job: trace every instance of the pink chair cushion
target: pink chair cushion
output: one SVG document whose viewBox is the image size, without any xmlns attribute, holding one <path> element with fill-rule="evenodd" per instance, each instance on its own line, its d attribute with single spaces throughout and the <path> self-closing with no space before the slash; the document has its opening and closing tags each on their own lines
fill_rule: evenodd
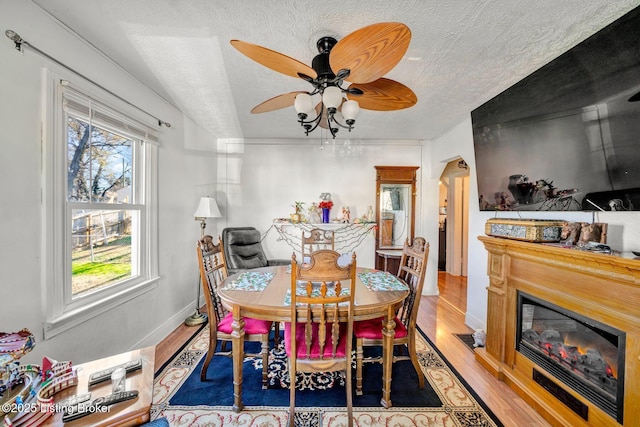
<svg viewBox="0 0 640 427">
<path fill-rule="evenodd" d="M 244 317 L 245 327 L 245 334 L 264 334 L 269 333 L 271 329 L 272 323 L 271 321 L 260 320 L 246 317 Z M 217 330 L 223 333 L 230 334 L 233 332 L 232 326 L 233 318 L 232 313 L 228 313 L 217 326 Z"/>
<path fill-rule="evenodd" d="M 305 331 L 305 323 L 297 323 L 296 334 L 296 342 L 298 358 L 307 358 L 306 350 Z M 319 324 L 313 322 L 312 327 L 312 341 L 310 358 L 315 359 L 320 358 L 320 346 L 317 340 Z M 340 327 L 340 337 L 336 353 L 336 357 L 344 357 L 346 354 L 346 343 L 345 336 L 347 332 L 347 324 L 341 322 Z M 324 358 L 332 358 L 332 352 L 333 346 L 331 336 L 331 324 L 326 324 L 327 333 L 326 334 L 326 343 L 324 349 Z M 285 344 L 287 356 L 291 356 L 291 325 L 288 321 L 285 325 Z"/>
<path fill-rule="evenodd" d="M 358 321 L 354 322 L 354 334 L 356 338 L 375 339 L 383 339 L 382 330 L 384 318 L 379 318 L 363 321 Z M 395 338 L 401 338 L 406 337 L 408 333 L 406 328 L 399 318 L 395 317 L 396 326 L 395 329 Z"/>
</svg>

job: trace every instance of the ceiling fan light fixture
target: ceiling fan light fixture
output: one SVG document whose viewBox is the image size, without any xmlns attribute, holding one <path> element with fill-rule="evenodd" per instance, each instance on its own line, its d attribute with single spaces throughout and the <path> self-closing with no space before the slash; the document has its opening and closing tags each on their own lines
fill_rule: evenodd
<svg viewBox="0 0 640 427">
<path fill-rule="evenodd" d="M 302 93 L 295 96 L 294 107 L 297 113 L 298 113 L 298 117 L 304 120 L 313 110 L 312 97 L 306 93 Z"/>
<path fill-rule="evenodd" d="M 345 120 L 348 125 L 353 125 L 358 114 L 360 109 L 358 101 L 352 100 L 348 100 L 342 104 L 341 112 Z"/>
<path fill-rule="evenodd" d="M 298 121 L 307 136 L 319 127 L 328 130 L 335 139 L 339 126 L 351 132 L 360 109 L 379 111 L 393 111 L 411 107 L 417 103 L 417 98 L 411 89 L 401 83 L 382 77 L 404 58 L 411 39 L 411 31 L 406 25 L 398 22 L 382 22 L 364 27 L 349 34 L 339 41 L 330 36 L 321 37 L 317 42 L 318 54 L 314 57 L 310 66 L 274 50 L 239 40 L 231 40 L 231 45 L 251 59 L 277 72 L 304 80 L 313 86 L 313 90 L 291 92 L 274 97 L 253 108 L 250 113 L 263 113 L 293 105 L 297 113 Z M 358 100 L 350 99 L 354 95 Z"/>
<path fill-rule="evenodd" d="M 343 99 L 342 92 L 337 86 L 329 86 L 324 89 L 322 96 L 322 101 L 324 105 L 330 113 L 334 113 L 341 104 Z"/>
</svg>

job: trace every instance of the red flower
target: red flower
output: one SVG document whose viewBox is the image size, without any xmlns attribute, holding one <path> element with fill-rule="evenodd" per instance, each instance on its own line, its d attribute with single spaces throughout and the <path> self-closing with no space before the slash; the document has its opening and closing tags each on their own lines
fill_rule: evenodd
<svg viewBox="0 0 640 427">
<path fill-rule="evenodd" d="M 318 206 L 323 209 L 331 209 L 333 206 L 333 202 L 329 200 L 330 201 L 321 201 Z"/>
</svg>

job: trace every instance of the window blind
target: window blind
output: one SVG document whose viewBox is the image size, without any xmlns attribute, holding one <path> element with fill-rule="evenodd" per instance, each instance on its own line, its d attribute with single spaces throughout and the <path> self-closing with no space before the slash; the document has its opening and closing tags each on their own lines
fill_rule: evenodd
<svg viewBox="0 0 640 427">
<path fill-rule="evenodd" d="M 63 100 L 63 108 L 65 112 L 73 114 L 86 121 L 113 132 L 125 136 L 151 143 L 158 144 L 158 134 L 157 130 L 142 121 L 119 112 L 114 108 L 79 91 L 71 86 L 65 81 L 61 81 Z"/>
</svg>

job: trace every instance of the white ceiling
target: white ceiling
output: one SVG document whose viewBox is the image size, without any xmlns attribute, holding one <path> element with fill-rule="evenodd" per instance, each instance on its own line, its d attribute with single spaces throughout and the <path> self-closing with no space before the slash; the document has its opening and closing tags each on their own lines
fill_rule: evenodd
<svg viewBox="0 0 640 427">
<path fill-rule="evenodd" d="M 315 45 L 318 38 L 329 35 L 340 39 L 359 28 L 373 23 L 391 21 L 404 23 L 412 30 L 412 39 L 404 59 L 385 76 L 409 86 L 417 95 L 418 103 L 410 109 L 388 112 L 362 110 L 351 134 L 341 129 L 339 137 L 355 140 L 406 139 L 430 140 L 436 138 L 467 117 L 469 112 L 638 5 L 639 0 L 409 0 L 405 1 L 353 0 L 302 1 L 298 0 L 32 0 L 218 138 L 305 138 L 293 108 L 255 115 L 249 113 L 252 107 L 279 94 L 312 88 L 306 81 L 279 74 L 247 58 L 230 45 L 230 39 L 239 39 L 275 50 L 310 65 L 317 52 Z"/>
</svg>

